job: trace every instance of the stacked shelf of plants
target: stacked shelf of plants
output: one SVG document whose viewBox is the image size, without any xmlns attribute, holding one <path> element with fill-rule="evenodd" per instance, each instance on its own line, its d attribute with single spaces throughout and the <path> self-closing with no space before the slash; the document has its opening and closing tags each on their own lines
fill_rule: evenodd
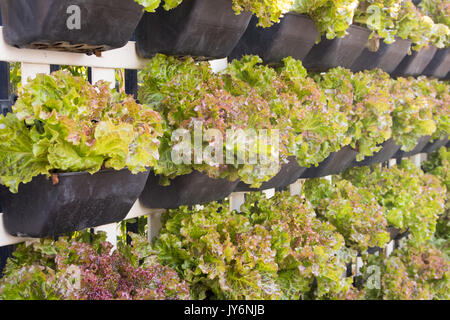
<svg viewBox="0 0 450 320">
<path fill-rule="evenodd" d="M 19 247 L 6 266 L 4 278 L 0 280 L 0 299 L 445 299 L 449 298 L 448 222 L 449 118 L 450 92 L 447 78 L 450 71 L 448 1 L 428 0 L 415 5 L 409 0 L 278 1 L 212 0 L 156 1 L 120 1 L 124 9 L 113 1 L 77 4 L 83 9 L 108 8 L 126 21 L 121 39 L 102 38 L 119 24 L 107 24 L 91 38 L 48 32 L 50 26 L 58 31 L 58 21 L 32 19 L 38 7 L 57 12 L 68 8 L 58 1 L 1 1 L 5 40 L 14 46 L 81 52 L 101 56 L 102 51 L 123 46 L 135 30 L 137 55 L 149 59 L 148 66 L 139 72 L 138 99 L 113 89 L 105 81 L 93 85 L 70 68 L 47 75 L 39 75 L 22 87 L 11 113 L 0 117 L 0 197 L 5 228 L 13 235 L 50 239 Z M 124 221 L 122 238 L 113 254 L 103 234 L 93 235 L 88 228 L 123 220 L 137 199 L 148 208 L 170 209 L 163 216 L 163 229 L 153 244 L 146 241 L 144 221 L 140 221 L 140 232 L 127 234 Z M 234 192 L 248 192 L 240 211 L 230 209 L 229 196 Z M 229 57 L 228 67 L 214 73 L 207 59 Z M 243 130 L 268 133 L 241 144 L 236 133 Z M 426 152 L 430 159 L 420 169 L 405 158 Z M 300 194 L 293 195 L 285 190 L 298 179 L 305 179 Z M 392 240 L 398 249 L 390 254 L 383 248 Z M 271 199 L 259 191 L 274 188 L 278 191 Z M 17 28 L 18 21 L 30 21 L 32 29 Z M 388 159 L 397 159 L 397 166 L 385 166 Z M 107 18 L 97 13 L 99 22 Z M 241 161 L 243 156 L 256 161 Z"/>
</svg>

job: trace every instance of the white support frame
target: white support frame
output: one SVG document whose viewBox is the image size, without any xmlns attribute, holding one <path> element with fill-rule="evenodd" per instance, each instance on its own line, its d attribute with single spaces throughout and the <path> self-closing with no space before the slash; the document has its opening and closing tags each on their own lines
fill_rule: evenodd
<svg viewBox="0 0 450 320">
<path fill-rule="evenodd" d="M 22 70 L 22 84 L 26 84 L 29 79 L 33 79 L 38 73 L 50 74 L 50 64 L 59 65 L 66 65 L 92 67 L 92 81 L 94 83 L 100 80 L 104 80 L 111 83 L 111 87 L 115 87 L 115 69 L 133 69 L 138 70 L 144 68 L 149 61 L 141 58 L 136 54 L 135 42 L 130 41 L 127 45 L 121 48 L 105 52 L 103 52 L 101 57 L 83 54 L 42 50 L 28 49 L 20 49 L 10 46 L 4 41 L 2 27 L 0 27 L 0 61 L 13 62 L 21 62 Z M 142 216 L 149 216 L 149 240 L 153 239 L 158 233 L 160 228 L 160 217 L 166 211 L 162 209 L 152 209 L 144 207 L 138 200 L 124 220 L 126 220 Z M 35 239 L 29 238 L 24 238 L 11 236 L 5 229 L 3 221 L 3 215 L 0 211 L 0 247 L 25 242 L 35 241 Z M 116 245 L 117 224 L 113 223 L 105 226 L 100 226 L 93 229 L 96 231 L 106 231 L 109 241 Z M 210 62 L 213 70 L 217 72 L 227 67 L 227 59 L 211 60 Z"/>
<path fill-rule="evenodd" d="M 2 27 L 0 27 L 0 61 L 13 62 L 22 62 L 22 84 L 26 84 L 29 78 L 33 78 L 38 73 L 48 74 L 50 70 L 50 64 L 61 65 L 83 66 L 92 68 L 92 79 L 93 83 L 101 80 L 105 80 L 111 83 L 112 88 L 115 84 L 115 69 L 142 69 L 147 64 L 148 60 L 140 58 L 136 53 L 135 42 L 130 42 L 124 47 L 102 53 L 101 58 L 94 55 L 89 56 L 84 54 L 28 49 L 20 49 L 10 46 L 4 41 Z M 161 228 L 161 216 L 167 210 L 161 209 L 152 209 L 144 207 L 138 199 L 124 220 L 145 216 L 148 216 L 148 239 L 152 242 L 158 235 Z M 0 247 L 23 242 L 31 243 L 37 239 L 14 237 L 8 234 L 4 227 L 2 213 L 0 213 Z M 96 227 L 94 231 L 107 231 L 108 240 L 115 246 L 117 235 L 117 223 Z M 240 211 L 240 207 L 245 201 L 245 192 L 235 192 L 230 195 L 230 209 Z M 219 72 L 227 67 L 227 59 L 211 60 L 210 62 L 213 72 Z M 300 179 L 289 186 L 290 194 L 294 196 L 301 195 L 302 188 L 304 180 Z M 420 154 L 411 158 L 418 167 L 426 158 L 426 154 Z M 393 240 L 385 247 L 385 251 L 388 255 L 392 252 L 394 245 Z M 275 192 L 274 188 L 263 191 L 269 199 Z M 361 261 L 355 260 L 354 265 L 358 274 L 361 265 Z M 388 163 L 389 167 L 396 165 L 396 159 L 391 159 Z M 332 177 L 327 175 L 326 180 L 332 181 Z"/>
</svg>

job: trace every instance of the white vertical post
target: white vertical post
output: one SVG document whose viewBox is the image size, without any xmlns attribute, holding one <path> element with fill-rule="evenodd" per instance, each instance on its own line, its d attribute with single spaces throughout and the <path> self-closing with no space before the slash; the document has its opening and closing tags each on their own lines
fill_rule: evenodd
<svg viewBox="0 0 450 320">
<path fill-rule="evenodd" d="M 393 158 L 394 159 L 390 159 L 388 162 L 388 167 L 390 168 L 396 165 L 397 164 L 397 160 Z"/>
<path fill-rule="evenodd" d="M 111 224 L 105 225 L 94 228 L 94 229 L 96 233 L 102 231 L 106 233 L 107 237 L 107 241 L 111 243 L 113 245 L 113 249 L 114 251 L 117 247 L 117 234 L 118 236 L 117 227 L 117 223 L 113 223 Z"/>
<path fill-rule="evenodd" d="M 147 229 L 148 237 L 148 241 L 152 243 L 154 240 L 159 234 L 162 227 L 162 223 L 161 218 L 164 211 L 158 211 L 153 213 L 152 213 L 147 216 L 148 226 L 148 231 Z"/>
<path fill-rule="evenodd" d="M 221 71 L 227 68 L 228 64 L 228 62 L 227 58 L 225 58 L 221 59 L 213 60 L 209 61 L 212 71 L 216 73 Z"/>
<path fill-rule="evenodd" d="M 115 87 L 115 69 L 107 68 L 92 68 L 92 82 L 95 84 L 97 81 L 102 80 L 110 82 L 110 87 L 113 88 Z M 107 233 L 107 240 L 113 245 L 114 249 L 117 247 L 117 237 L 118 233 L 117 229 L 118 229 L 117 223 L 113 223 L 107 225 L 101 226 L 94 228 L 94 232 L 103 231 Z"/>
<path fill-rule="evenodd" d="M 290 185 L 289 186 L 290 195 L 293 196 L 300 195 L 301 193 L 304 180 L 303 179 L 299 179 Z"/>
<path fill-rule="evenodd" d="M 241 206 L 245 201 L 245 192 L 233 192 L 229 197 L 230 205 L 230 209 L 231 211 L 235 210 L 239 212 L 240 212 L 241 208 Z"/>
<path fill-rule="evenodd" d="M 418 167 L 422 166 L 421 165 L 422 159 L 421 154 L 417 154 L 411 157 L 410 158 L 411 161 Z"/>
<path fill-rule="evenodd" d="M 392 240 L 386 245 L 385 250 L 386 257 L 388 257 L 392 254 L 394 247 L 394 240 Z"/>
<path fill-rule="evenodd" d="M 269 189 L 263 190 L 263 192 L 266 196 L 267 200 L 268 199 L 272 198 L 275 194 L 275 189 L 273 188 L 271 189 Z"/>
<path fill-rule="evenodd" d="M 357 257 L 356 260 L 356 267 L 355 274 L 356 276 L 360 276 L 361 274 L 360 270 L 363 266 L 363 261 L 361 257 Z"/>
<path fill-rule="evenodd" d="M 29 79 L 31 80 L 35 78 L 37 74 L 41 73 L 45 74 L 49 74 L 50 72 L 50 65 L 48 64 L 38 64 L 26 63 L 22 63 L 21 66 L 21 81 L 23 86 L 26 85 Z"/>
<path fill-rule="evenodd" d="M 90 70 L 92 70 L 92 83 L 94 84 L 99 81 L 102 80 L 110 82 L 110 84 L 111 88 L 115 88 L 115 69 L 107 68 L 98 68 L 94 67 Z"/>
</svg>

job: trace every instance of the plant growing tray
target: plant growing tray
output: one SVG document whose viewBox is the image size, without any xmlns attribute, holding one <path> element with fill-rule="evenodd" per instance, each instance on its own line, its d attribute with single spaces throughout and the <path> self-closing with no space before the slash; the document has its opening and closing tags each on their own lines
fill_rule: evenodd
<svg viewBox="0 0 450 320">
<path fill-rule="evenodd" d="M 369 37 L 371 33 L 369 29 L 354 25 L 351 25 L 347 31 L 348 33 L 345 37 L 329 40 L 324 37 L 323 36 L 321 42 L 313 46 L 313 47 L 303 61 L 303 65 L 310 71 L 324 71 L 339 66 L 349 68 L 364 49 Z"/>
<path fill-rule="evenodd" d="M 44 175 L 37 176 L 29 183 L 20 185 L 18 194 L 13 194 L 5 186 L 0 186 L 0 198 L 4 214 L 3 219 L 7 232 L 15 236 L 37 237 L 39 238 L 60 235 L 66 233 L 120 221 L 124 219 L 144 188 L 149 172 L 143 172 L 135 175 L 127 170 L 116 171 L 112 170 L 104 170 L 92 175 L 84 172 L 78 173 L 63 173 L 58 175 L 59 183 L 55 185 Z"/>
<path fill-rule="evenodd" d="M 443 146 L 445 146 L 447 145 L 449 141 L 448 137 L 444 139 L 437 139 L 433 141 L 428 142 L 425 146 L 422 151 L 424 153 L 430 153 L 434 152 L 438 150 Z"/>
<path fill-rule="evenodd" d="M 423 48 L 418 51 L 413 51 L 411 55 L 407 55 L 401 62 L 394 71 L 392 75 L 396 77 L 401 76 L 405 77 L 410 76 L 417 76 L 421 75 L 424 70 L 427 66 L 432 60 L 438 48 L 434 46 L 429 46 L 424 48 Z"/>
<path fill-rule="evenodd" d="M 143 14 L 143 8 L 133 0 L 1 0 L 0 5 L 4 27 L 3 32 L 5 40 L 10 45 L 21 48 L 43 49 L 74 52 L 91 54 L 124 46 L 130 39 L 137 25 Z M 69 30 L 68 21 L 73 13 L 67 9 L 73 5 L 78 6 L 80 10 L 80 28 Z"/>
<path fill-rule="evenodd" d="M 355 149 L 354 151 L 350 146 L 346 146 L 336 152 L 331 153 L 330 156 L 320 163 L 317 167 L 313 167 L 309 168 L 302 174 L 300 178 L 315 178 L 322 177 L 330 175 L 338 174 L 344 171 L 352 165 L 355 160 L 358 153 Z"/>
<path fill-rule="evenodd" d="M 411 45 L 411 41 L 397 38 L 395 42 L 391 44 L 387 44 L 382 41 L 380 41 L 379 49 L 375 52 L 371 51 L 366 47 L 352 65 L 350 69 L 355 72 L 360 71 L 373 69 L 378 68 L 388 73 L 392 73 L 406 56 L 409 50 Z"/>
<path fill-rule="evenodd" d="M 281 165 L 281 169 L 277 175 L 268 181 L 263 183 L 260 188 L 250 188 L 249 185 L 242 182 L 239 183 L 234 191 L 238 192 L 255 191 L 259 191 L 274 188 L 282 188 L 287 186 L 293 183 L 300 178 L 302 174 L 307 168 L 299 166 L 298 162 L 296 161 L 295 157 L 289 157 L 288 160 L 289 162 Z"/>
<path fill-rule="evenodd" d="M 369 166 L 371 165 L 385 162 L 392 158 L 397 152 L 400 148 L 395 142 L 394 139 L 391 138 L 381 144 L 382 148 L 372 156 L 367 157 L 361 161 L 357 162 L 356 159 L 352 165 L 353 166 Z"/>
<path fill-rule="evenodd" d="M 446 77 L 450 71 L 450 48 L 446 48 L 437 50 L 433 58 L 422 73 L 423 75 L 431 77 L 442 78 Z"/>
<path fill-rule="evenodd" d="M 152 172 L 149 176 L 143 192 L 139 198 L 142 204 L 149 208 L 168 209 L 177 208 L 184 205 L 189 206 L 215 201 L 223 199 L 232 193 L 238 184 L 239 180 L 232 182 L 225 179 L 211 179 L 208 175 L 194 170 L 191 174 L 179 176 L 172 180 L 170 186 L 161 186 L 159 183 L 159 177 Z"/>
<path fill-rule="evenodd" d="M 287 13 L 281 20 L 281 21 L 268 28 L 257 27 L 258 18 L 253 16 L 244 34 L 230 55 L 230 59 L 239 59 L 243 56 L 249 54 L 257 55 L 261 57 L 265 63 L 276 64 L 280 63 L 283 58 L 290 56 L 299 60 L 303 60 L 318 39 L 319 33 L 312 19 L 307 16 L 294 13 Z"/>
<path fill-rule="evenodd" d="M 199 59 L 216 58 L 223 58 L 229 55 L 245 31 L 251 18 L 251 14 L 244 12 L 238 15 L 233 12 L 231 0 L 184 0 L 179 6 L 171 10 L 167 11 L 160 7 L 153 13 L 145 13 L 136 30 L 136 48 L 138 55 L 144 58 L 150 58 L 159 53 L 178 56 L 193 56 Z"/>
<path fill-rule="evenodd" d="M 397 158 L 404 158 L 413 156 L 417 154 L 421 153 L 424 148 L 429 142 L 431 137 L 429 136 L 422 136 L 417 142 L 417 143 L 414 149 L 410 151 L 402 151 L 401 149 L 397 151 L 397 153 L 392 157 Z"/>
</svg>

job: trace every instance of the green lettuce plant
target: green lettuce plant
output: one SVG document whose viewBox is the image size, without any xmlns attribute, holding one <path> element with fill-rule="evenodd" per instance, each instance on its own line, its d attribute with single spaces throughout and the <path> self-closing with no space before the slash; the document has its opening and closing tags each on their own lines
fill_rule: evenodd
<svg viewBox="0 0 450 320">
<path fill-rule="evenodd" d="M 281 162 L 285 159 L 284 155 L 295 156 L 299 164 L 306 167 L 316 165 L 325 159 L 330 153 L 338 150 L 344 145 L 348 144 L 345 134 L 347 127 L 346 120 L 333 104 L 328 104 L 326 96 L 312 78 L 308 77 L 306 71 L 301 62 L 290 57 L 283 59 L 283 66 L 276 70 L 261 64 L 262 60 L 256 56 L 246 56 L 239 60 L 234 60 L 223 73 L 226 85 L 226 89 L 235 95 L 240 94 L 248 94 L 248 86 L 257 91 L 259 95 L 267 101 L 274 115 L 272 119 L 273 124 L 280 132 L 280 137 L 284 145 L 288 146 L 287 150 L 281 149 Z"/>
<path fill-rule="evenodd" d="M 258 135 L 259 129 L 267 130 L 269 140 L 276 127 L 274 121 L 275 115 L 267 101 L 248 85 L 244 88 L 242 83 L 238 84 L 244 93 L 240 94 L 233 94 L 227 91 L 226 81 L 219 75 L 213 73 L 207 63 L 195 64 L 191 58 L 183 62 L 158 54 L 143 71 L 143 85 L 140 90 L 139 95 L 140 100 L 152 106 L 155 110 L 159 111 L 164 121 L 164 134 L 160 148 L 160 159 L 154 167 L 155 172 L 169 178 L 189 173 L 195 170 L 206 173 L 213 178 L 226 178 L 233 181 L 239 178 L 246 183 L 256 187 L 273 177 L 279 170 L 278 159 L 274 159 L 276 145 L 270 146 L 260 134 L 252 140 L 247 138 L 247 143 L 236 143 L 234 149 L 230 149 L 229 141 L 234 142 L 238 139 L 237 130 L 254 129 Z M 223 139 L 211 141 L 203 141 L 202 151 L 216 143 L 217 149 L 223 150 L 223 159 L 199 161 L 193 157 L 187 163 L 175 164 L 172 160 L 172 150 L 180 143 L 172 138 L 172 134 L 179 129 L 187 130 L 191 135 L 187 144 L 189 149 L 194 150 L 195 125 L 201 126 L 204 131 L 210 129 L 216 130 Z M 248 159 L 258 157 L 257 161 L 240 161 L 240 154 L 246 154 Z M 230 151 L 234 160 L 234 164 L 225 158 Z M 284 147 L 281 140 L 280 149 L 281 154 Z M 190 156 L 196 156 L 193 151 Z"/>
<path fill-rule="evenodd" d="M 385 43 L 389 44 L 394 42 L 397 31 L 395 27 L 395 22 L 398 18 L 401 6 L 402 0 L 361 0 L 355 12 L 354 23 L 365 26 L 372 31 L 371 38 L 374 41 L 378 41 L 378 39 L 383 38 Z M 376 47 L 372 49 L 377 49 Z"/>
<path fill-rule="evenodd" d="M 350 181 L 357 187 L 367 187 L 377 200 L 379 204 L 385 208 L 386 216 L 389 226 L 395 227 L 404 231 L 409 230 L 415 243 L 422 243 L 430 239 L 434 234 L 438 217 L 443 213 L 445 206 L 445 190 L 438 179 L 432 175 L 424 173 L 411 162 L 407 160 L 402 160 L 401 164 L 388 169 L 376 167 L 372 168 L 368 167 L 352 168 L 343 173 L 343 178 Z"/>
<path fill-rule="evenodd" d="M 157 8 L 161 5 L 162 1 L 163 0 L 133 0 L 136 2 L 142 6 L 143 6 L 145 11 L 150 12 L 155 12 Z M 164 3 L 163 8 L 168 11 L 178 6 L 184 0 L 164 0 Z"/>
<path fill-rule="evenodd" d="M 445 25 L 450 27 L 450 7 L 447 0 L 422 0 L 418 5 L 422 12 L 432 18 L 434 22 L 439 23 L 445 24 Z"/>
<path fill-rule="evenodd" d="M 158 300 L 189 299 L 189 289 L 186 283 L 179 278 L 175 271 L 156 262 L 156 258 L 147 241 L 136 235 L 132 235 L 133 242 L 128 246 L 121 247 L 112 253 L 112 244 L 105 242 L 106 234 L 100 233 L 96 235 L 89 235 L 89 241 L 84 240 L 84 234 L 79 234 L 71 238 L 67 237 L 61 237 L 56 241 L 49 239 L 44 239 L 27 246 L 23 244 L 19 246 L 8 261 L 5 270 L 5 275 L 0 281 L 0 300 Z"/>
<path fill-rule="evenodd" d="M 284 299 L 328 299 L 338 295 L 347 293 L 350 289 L 350 278 L 343 277 L 346 270 L 345 263 L 353 253 L 345 248 L 343 238 L 330 223 L 318 219 L 310 203 L 297 196 L 290 196 L 288 192 L 280 192 L 268 200 L 264 194 L 258 193 L 250 194 L 241 208 L 242 214 L 249 218 L 253 224 L 262 225 L 271 232 L 272 248 L 276 250 L 276 261 L 278 265 L 278 282 L 280 283 Z"/>
<path fill-rule="evenodd" d="M 388 257 L 382 256 L 370 256 L 365 266 L 362 271 L 366 280 L 374 276 L 373 270 L 376 266 L 379 271 L 379 287 L 374 287 L 373 282 L 367 281 L 364 286 L 366 294 L 366 299 L 407 300 L 448 300 L 449 295 L 448 291 L 449 283 L 449 262 L 442 252 L 429 243 L 418 245 L 411 243 L 407 243 L 406 247 L 394 251 L 392 255 Z"/>
<path fill-rule="evenodd" d="M 329 295 L 345 293 L 350 287 L 350 279 L 341 278 L 345 271 L 345 262 L 347 257 L 343 239 L 329 223 L 318 220 L 310 204 L 297 197 L 290 197 L 285 192 L 267 200 L 261 193 L 250 194 L 240 213 L 228 210 L 228 204 L 213 203 L 191 210 L 185 207 L 170 211 L 164 220 L 160 237 L 155 243 L 155 248 L 162 263 L 172 267 L 190 284 L 192 297 L 202 299 L 207 297 L 215 299 L 300 299 L 323 298 Z"/>
<path fill-rule="evenodd" d="M 418 80 L 411 78 L 407 79 L 403 78 L 397 78 L 392 87 L 391 92 L 394 102 L 394 110 L 392 114 L 393 122 L 392 132 L 393 138 L 396 144 L 400 145 L 402 150 L 409 151 L 415 147 L 418 139 L 423 136 L 428 135 L 432 135 L 436 130 L 436 125 L 433 116 L 433 109 L 438 108 L 442 105 L 433 97 L 432 92 L 432 88 L 425 78 L 421 78 Z M 448 117 L 446 114 L 444 117 Z"/>
<path fill-rule="evenodd" d="M 327 39 L 332 39 L 336 37 L 343 37 L 347 34 L 346 31 L 352 23 L 355 10 L 358 4 L 358 0 L 296 0 L 291 8 L 291 11 L 301 14 L 309 15 L 315 23 L 319 31 L 320 35 L 325 35 Z"/>
<path fill-rule="evenodd" d="M 381 149 L 380 144 L 390 138 L 392 122 L 391 113 L 394 105 L 391 103 L 389 89 L 391 80 L 387 74 L 377 69 L 372 71 L 360 72 L 353 74 L 350 70 L 338 67 L 316 76 L 316 80 L 329 99 L 331 104 L 335 104 L 341 113 L 347 118 L 348 128 L 346 135 L 350 141 L 350 146 L 354 149 L 358 151 L 357 160 L 360 161 L 366 156 L 371 156 L 375 152 Z"/>
<path fill-rule="evenodd" d="M 95 85 L 91 85 L 83 79 L 75 77 L 64 71 L 59 71 L 49 76 L 41 74 L 24 86 L 20 97 L 13 107 L 13 112 L 0 117 L 0 161 L 2 165 L 0 169 L 0 183 L 10 188 L 11 192 L 17 192 L 19 184 L 30 182 L 34 176 L 43 174 L 48 176 L 63 172 L 78 172 L 85 171 L 92 174 L 104 168 L 119 170 L 127 168 L 134 173 L 144 171 L 155 163 L 158 158 L 159 137 L 162 133 L 159 114 L 146 106 L 137 104 L 133 98 L 110 90 L 108 83 L 100 82 Z"/>
<path fill-rule="evenodd" d="M 336 227 L 337 231 L 344 236 L 346 245 L 363 252 L 370 247 L 383 247 L 390 240 L 389 233 L 386 232 L 387 224 L 384 209 L 377 201 L 369 189 L 362 187 L 356 187 L 352 185 L 350 181 L 342 180 L 331 183 L 327 179 L 320 178 L 318 179 L 309 179 L 304 183 L 303 191 L 307 199 L 311 201 L 318 213 L 319 217 L 327 221 Z"/>
</svg>

